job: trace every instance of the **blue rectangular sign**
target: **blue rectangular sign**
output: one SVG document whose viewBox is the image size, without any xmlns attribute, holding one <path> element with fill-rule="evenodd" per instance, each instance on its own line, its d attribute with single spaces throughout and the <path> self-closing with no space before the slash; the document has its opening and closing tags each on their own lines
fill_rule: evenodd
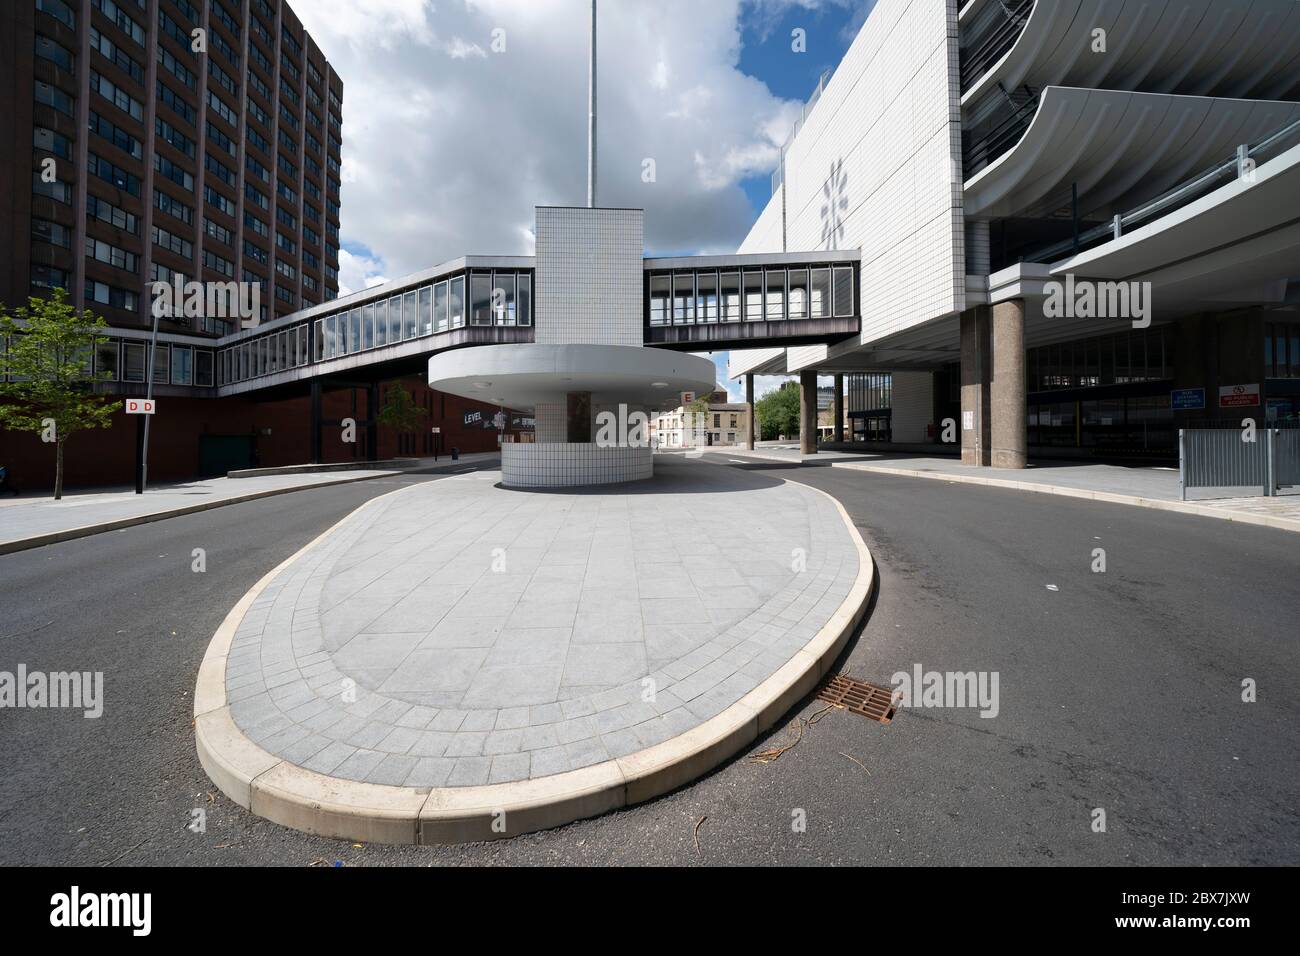
<svg viewBox="0 0 1300 956">
<path fill-rule="evenodd" d="M 1173 410 L 1204 410 L 1206 401 L 1204 388 L 1188 388 L 1171 391 L 1171 406 Z"/>
</svg>

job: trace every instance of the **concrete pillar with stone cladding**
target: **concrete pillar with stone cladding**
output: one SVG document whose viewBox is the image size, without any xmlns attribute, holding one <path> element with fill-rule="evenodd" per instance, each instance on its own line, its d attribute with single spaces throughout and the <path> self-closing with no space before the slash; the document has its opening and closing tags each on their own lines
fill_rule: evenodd
<svg viewBox="0 0 1300 956">
<path fill-rule="evenodd" d="M 750 450 L 755 449 L 759 436 L 755 404 L 755 394 L 754 375 L 745 375 L 746 391 L 746 401 L 748 413 L 748 421 L 746 439 L 743 447 Z"/>
<path fill-rule="evenodd" d="M 980 306 L 966 311 L 960 316 L 961 446 L 961 460 L 963 465 L 986 466 L 991 462 L 989 423 L 990 321 L 988 308 Z"/>
<path fill-rule="evenodd" d="M 844 379 L 842 374 L 836 374 L 834 378 L 834 386 L 835 396 L 833 416 L 833 435 L 832 440 L 837 443 L 844 441 L 844 414 L 843 391 Z"/>
<path fill-rule="evenodd" d="M 817 453 L 817 398 L 817 372 L 813 370 L 800 372 L 800 452 L 805 455 Z"/>
<path fill-rule="evenodd" d="M 994 468 L 1021 469 L 1027 467 L 1027 391 L 1025 353 L 1025 302 L 1017 299 L 995 304 L 992 308 L 991 333 L 992 368 L 989 387 L 991 420 L 991 463 Z"/>
</svg>

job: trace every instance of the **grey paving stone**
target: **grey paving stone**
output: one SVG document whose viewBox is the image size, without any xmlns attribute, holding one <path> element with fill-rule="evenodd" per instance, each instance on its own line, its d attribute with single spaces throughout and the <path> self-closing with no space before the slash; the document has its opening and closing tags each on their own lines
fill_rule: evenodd
<svg viewBox="0 0 1300 956">
<path fill-rule="evenodd" d="M 404 786 L 420 789 L 442 787 L 447 783 L 456 762 L 455 760 L 437 757 L 426 757 L 418 760 L 404 782 Z"/>
<path fill-rule="evenodd" d="M 498 755 L 493 757 L 488 779 L 488 783 L 503 783 L 529 779 L 531 759 L 528 753 L 515 753 Z"/>
<path fill-rule="evenodd" d="M 411 756 L 388 754 L 378 765 L 373 768 L 367 776 L 365 782 L 381 785 L 396 786 L 403 786 L 417 763 L 417 758 Z"/>
<path fill-rule="evenodd" d="M 557 746 L 531 752 L 530 777 L 535 778 L 567 772 L 571 769 L 569 757 L 564 747 Z"/>
<path fill-rule="evenodd" d="M 326 746 L 300 764 L 305 769 L 327 775 L 333 774 L 345 761 L 354 756 L 357 752 L 356 748 L 339 741 L 330 741 Z"/>
<path fill-rule="evenodd" d="M 487 784 L 493 758 L 477 756 L 466 756 L 457 759 L 446 781 L 447 786 L 478 786 Z"/>
</svg>

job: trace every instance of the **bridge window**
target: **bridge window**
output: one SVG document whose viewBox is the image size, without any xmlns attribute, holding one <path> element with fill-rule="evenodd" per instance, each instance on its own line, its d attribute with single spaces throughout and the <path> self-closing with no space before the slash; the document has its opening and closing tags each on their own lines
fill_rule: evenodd
<svg viewBox="0 0 1300 956">
<path fill-rule="evenodd" d="M 650 284 L 650 322 L 652 326 L 664 326 L 670 324 L 671 277 L 667 275 L 656 275 L 651 277 Z"/>
<path fill-rule="evenodd" d="M 674 303 L 673 307 L 674 323 L 678 325 L 693 324 L 695 319 L 694 300 L 694 274 L 678 274 L 673 277 L 674 291 Z"/>
<path fill-rule="evenodd" d="M 532 322 L 531 297 L 531 274 L 521 273 L 518 277 L 518 302 L 517 306 L 518 320 L 518 326 L 531 326 Z"/>
<path fill-rule="evenodd" d="M 338 353 L 337 342 L 338 344 L 337 331 L 337 316 L 328 316 L 325 320 L 325 359 L 333 359 Z"/>
<path fill-rule="evenodd" d="M 419 336 L 427 336 L 433 332 L 433 316 L 432 312 L 433 292 L 432 286 L 427 286 L 419 289 L 419 309 L 420 323 Z"/>
<path fill-rule="evenodd" d="M 495 273 L 493 284 L 493 311 L 496 325 L 503 326 L 512 326 L 516 325 L 515 277 L 513 273 Z"/>
<path fill-rule="evenodd" d="M 440 333 L 448 330 L 448 306 L 449 300 L 448 291 L 449 283 L 445 281 L 437 284 L 434 291 L 434 331 Z"/>
<path fill-rule="evenodd" d="M 403 340 L 415 338 L 418 332 L 417 302 L 418 294 L 415 290 L 405 294 L 402 298 L 402 334 Z"/>
<path fill-rule="evenodd" d="M 788 296 L 789 318 L 793 320 L 800 320 L 808 318 L 809 314 L 808 307 L 808 269 L 792 269 L 789 273 L 789 289 Z"/>
<path fill-rule="evenodd" d="M 742 306 L 740 276 L 739 272 L 722 272 L 720 282 L 720 298 L 723 321 L 730 322 L 740 321 L 742 317 Z"/>
<path fill-rule="evenodd" d="M 375 345 L 380 348 L 388 343 L 387 332 L 387 305 L 384 299 L 373 303 L 374 309 L 373 314 Z"/>
<path fill-rule="evenodd" d="M 402 338 L 402 329 L 403 325 L 401 296 L 393 296 L 388 301 L 387 313 L 388 323 L 387 337 L 389 345 L 399 344 Z"/>
<path fill-rule="evenodd" d="M 491 306 L 492 302 L 492 285 L 490 273 L 473 273 L 470 280 L 471 310 L 471 325 L 478 326 L 488 326 L 492 324 Z"/>
<path fill-rule="evenodd" d="M 785 270 L 768 270 L 766 274 L 766 321 L 780 321 L 785 319 L 785 298 L 786 276 Z"/>
<path fill-rule="evenodd" d="M 360 351 L 362 346 L 361 319 L 361 315 L 359 310 L 352 310 L 348 315 L 348 329 L 349 351 L 354 353 Z"/>
<path fill-rule="evenodd" d="M 304 325 L 298 327 L 297 354 L 297 365 L 301 367 L 308 364 L 308 327 Z"/>
<path fill-rule="evenodd" d="M 826 318 L 831 317 L 831 268 L 815 268 L 811 269 L 810 312 L 811 318 Z"/>
<path fill-rule="evenodd" d="M 853 272 L 853 266 L 835 266 L 834 271 L 834 312 L 836 317 L 845 317 L 854 315 Z"/>
<path fill-rule="evenodd" d="M 711 272 L 697 273 L 697 315 L 702 323 L 714 323 L 718 321 L 717 273 Z"/>
<path fill-rule="evenodd" d="M 361 317 L 361 339 L 362 348 L 368 350 L 374 347 L 374 317 L 372 305 L 367 304 L 358 310 Z"/>
<path fill-rule="evenodd" d="M 465 280 L 463 276 L 459 276 L 452 279 L 450 285 L 449 315 L 451 328 L 462 328 L 465 324 Z"/>
<path fill-rule="evenodd" d="M 753 271 L 745 270 L 744 277 L 745 311 L 744 322 L 755 322 L 764 321 L 763 298 L 763 273 L 759 271 Z"/>
</svg>

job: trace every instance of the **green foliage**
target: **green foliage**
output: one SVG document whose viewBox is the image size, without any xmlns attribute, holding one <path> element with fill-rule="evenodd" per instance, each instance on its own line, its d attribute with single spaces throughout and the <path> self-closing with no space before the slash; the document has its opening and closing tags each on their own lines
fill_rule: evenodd
<svg viewBox="0 0 1300 956">
<path fill-rule="evenodd" d="M 377 420 L 380 424 L 390 427 L 399 432 L 411 432 L 421 427 L 426 416 L 426 410 L 416 404 L 410 393 L 402 385 L 395 385 L 387 389 L 384 402 L 377 416 Z"/>
<path fill-rule="evenodd" d="M 56 446 L 55 497 L 61 496 L 63 445 L 76 432 L 87 429 L 111 427 L 113 414 L 122 404 L 94 391 L 93 384 L 98 379 L 89 372 L 96 344 L 108 340 L 100 333 L 108 327 L 103 319 L 88 312 L 79 312 L 68 302 L 66 290 L 56 289 L 51 299 L 30 297 L 28 305 L 9 313 L 0 313 L 0 335 L 8 339 L 8 349 L 0 354 L 0 426 L 14 430 L 36 432 Z M 17 381 L 6 381 L 3 376 L 14 377 Z"/>
<path fill-rule="evenodd" d="M 781 388 L 759 399 L 755 404 L 760 426 L 761 440 L 768 441 L 778 439 L 781 435 L 792 436 L 799 434 L 800 422 L 800 399 L 798 383 L 784 383 Z"/>
</svg>

